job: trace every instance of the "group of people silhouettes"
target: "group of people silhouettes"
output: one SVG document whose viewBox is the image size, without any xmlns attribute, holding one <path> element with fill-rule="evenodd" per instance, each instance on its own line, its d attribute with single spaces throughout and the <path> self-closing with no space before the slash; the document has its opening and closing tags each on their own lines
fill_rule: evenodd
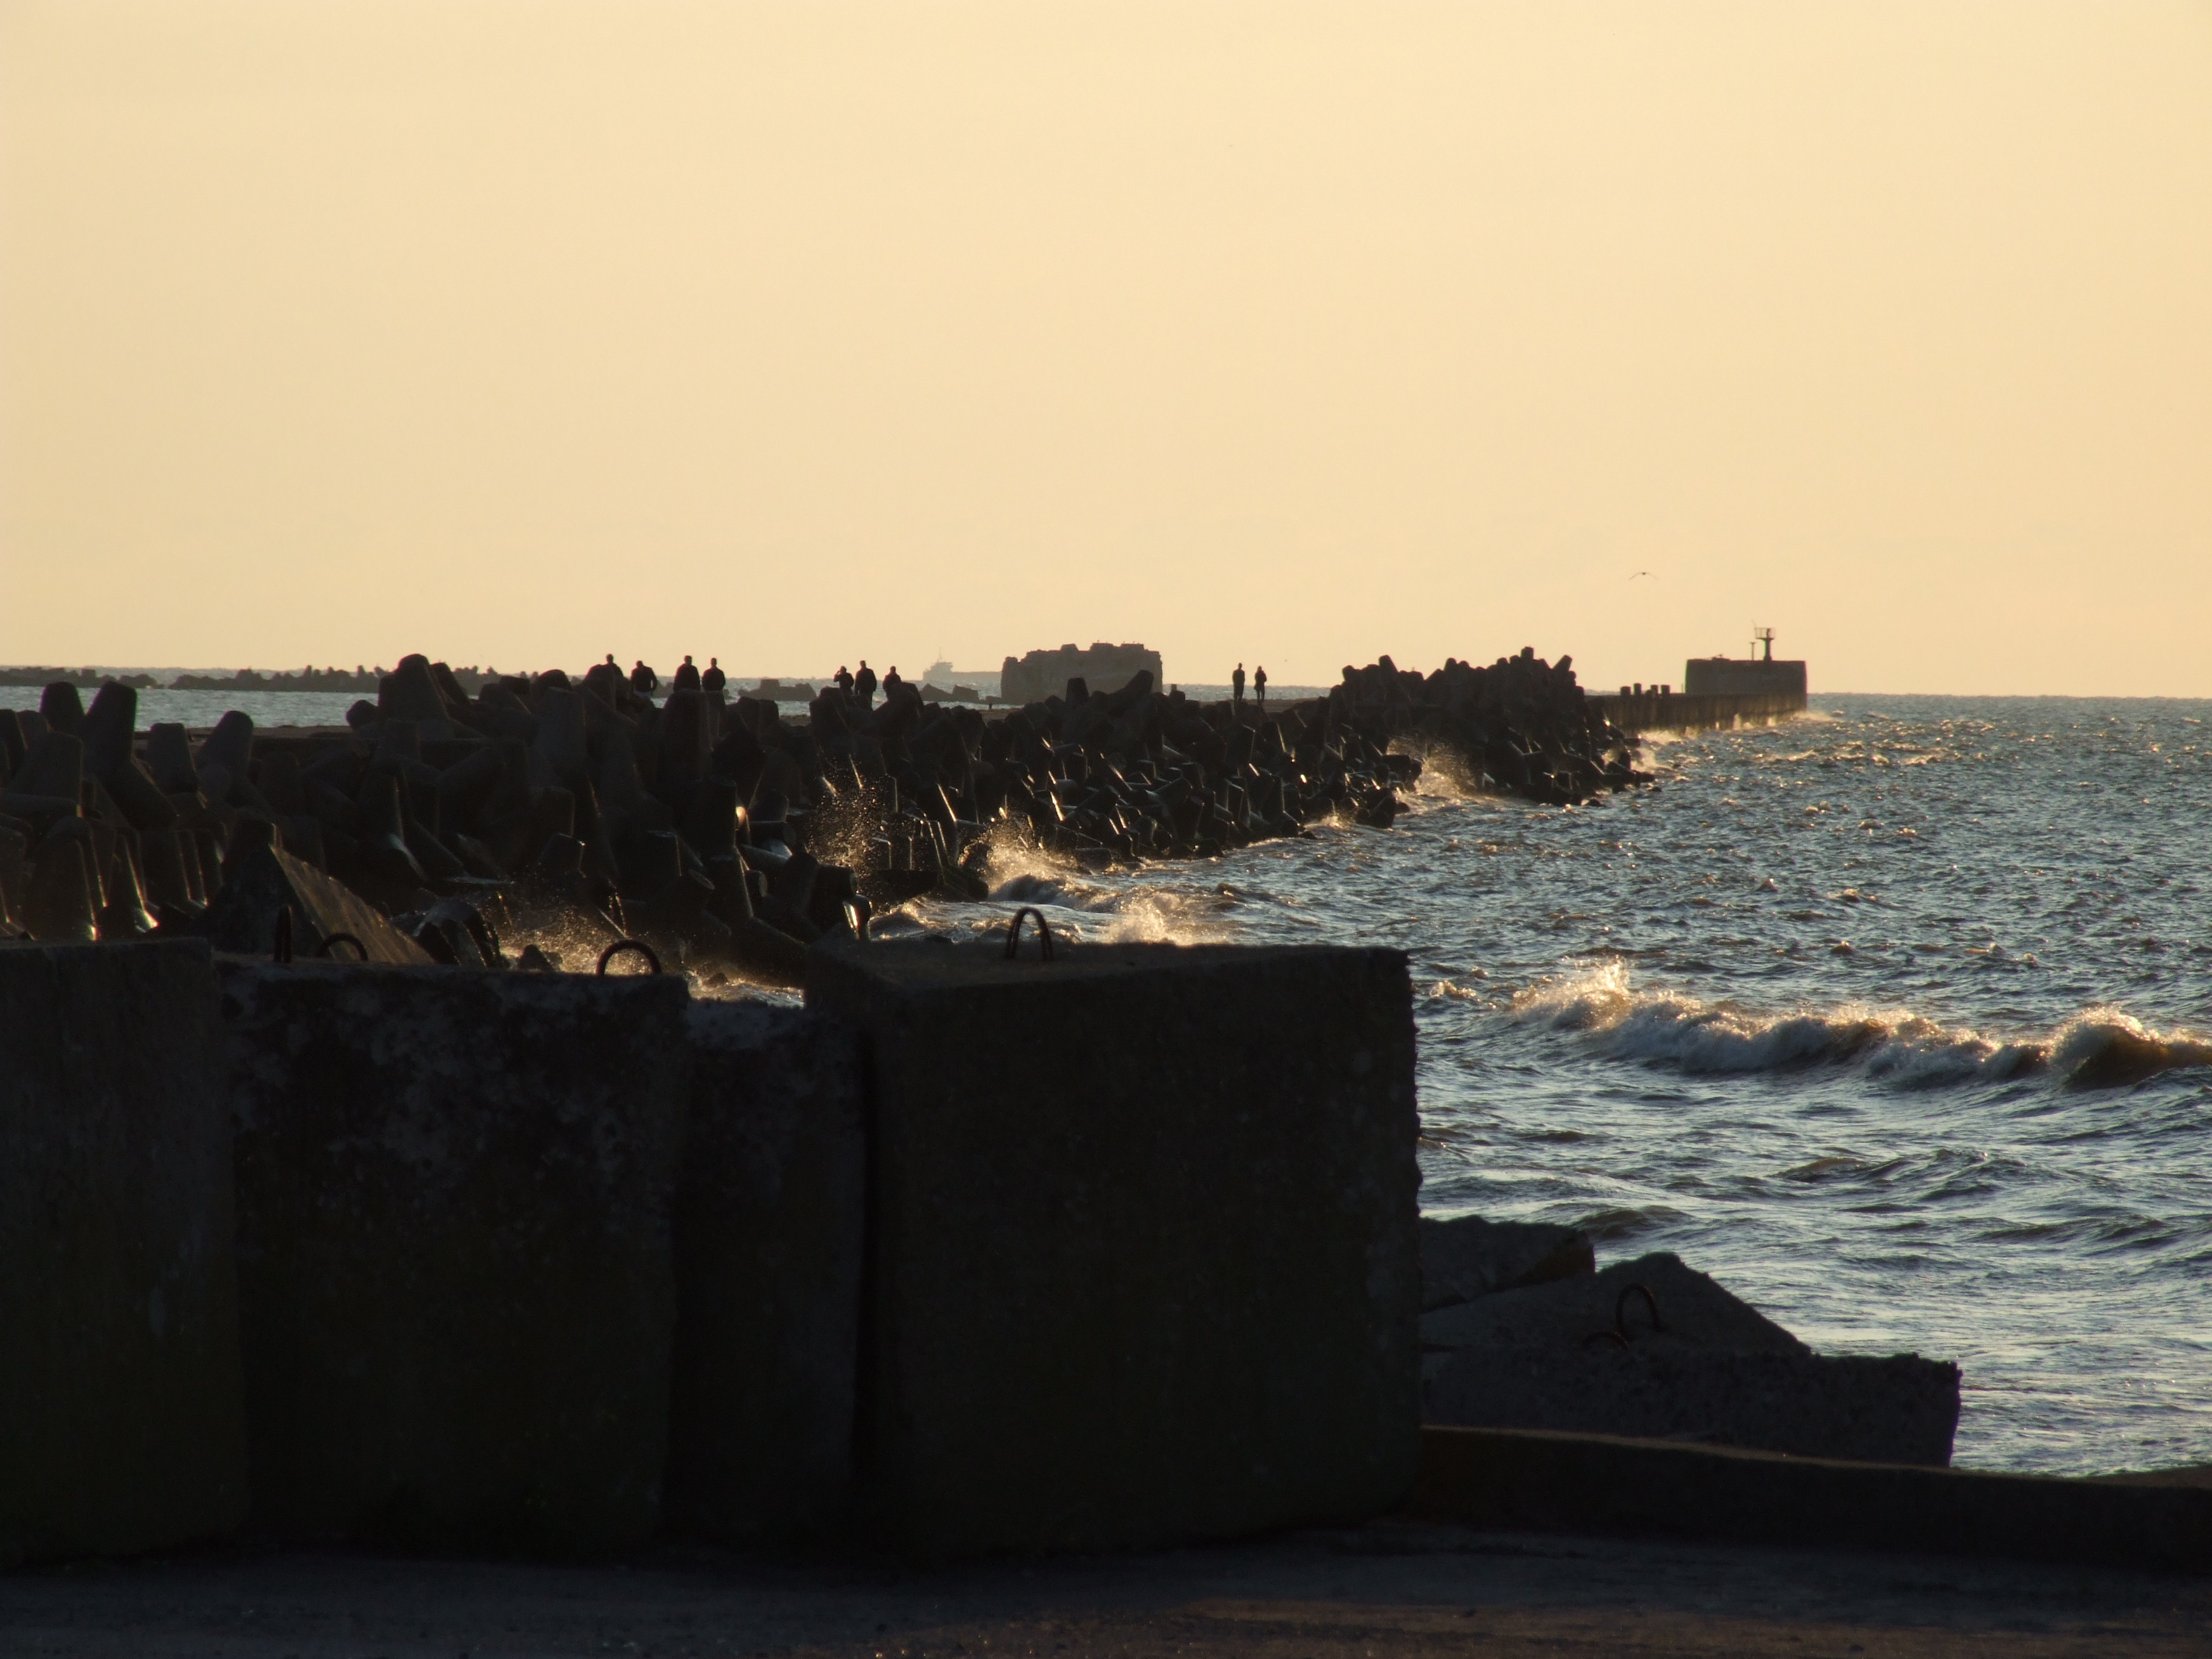
<svg viewBox="0 0 2212 1659">
<path fill-rule="evenodd" d="M 719 665 L 719 659 L 711 657 L 708 667 L 702 672 L 696 665 L 692 656 L 687 653 L 673 677 L 672 690 L 699 690 L 717 697 L 726 693 L 726 677 Z M 639 659 L 627 678 L 629 687 L 635 695 L 649 700 L 658 693 L 661 683 L 656 671 Z M 621 673 L 613 654 L 607 653 L 604 665 Z"/>
<path fill-rule="evenodd" d="M 879 684 L 887 702 L 904 684 L 895 665 L 879 679 L 864 658 L 856 672 L 842 665 L 832 679 L 842 694 L 862 708 L 872 708 Z M 712 656 L 704 672 L 695 665 L 692 656 L 687 653 L 672 678 L 672 690 L 700 690 L 718 698 L 726 693 L 726 676 Z M 661 683 L 657 672 L 640 659 L 628 675 L 629 686 L 638 696 L 650 700 L 658 694 Z M 1255 702 L 1264 706 L 1268 679 L 1264 665 L 1255 667 L 1249 681 Z M 1237 663 L 1232 677 L 1232 701 L 1240 706 L 1245 699 L 1247 677 L 1243 664 Z M 621 673 L 611 652 L 605 658 L 605 666 Z"/>
<path fill-rule="evenodd" d="M 864 708 L 872 707 L 879 684 L 887 703 L 907 682 L 902 679 L 895 665 L 889 668 L 880 681 L 865 659 L 861 659 L 858 672 L 854 672 L 842 665 L 832 679 L 845 697 Z"/>
</svg>

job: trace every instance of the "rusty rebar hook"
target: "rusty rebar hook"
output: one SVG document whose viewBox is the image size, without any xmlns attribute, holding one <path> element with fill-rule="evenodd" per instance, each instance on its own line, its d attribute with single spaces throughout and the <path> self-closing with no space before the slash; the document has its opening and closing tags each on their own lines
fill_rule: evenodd
<svg viewBox="0 0 2212 1659">
<path fill-rule="evenodd" d="M 353 933 L 341 931 L 332 933 L 324 937 L 319 946 L 319 954 L 326 958 L 331 957 L 331 946 L 341 943 L 351 945 L 358 954 L 358 960 L 364 963 L 369 960 L 369 954 L 363 941 Z"/>
</svg>

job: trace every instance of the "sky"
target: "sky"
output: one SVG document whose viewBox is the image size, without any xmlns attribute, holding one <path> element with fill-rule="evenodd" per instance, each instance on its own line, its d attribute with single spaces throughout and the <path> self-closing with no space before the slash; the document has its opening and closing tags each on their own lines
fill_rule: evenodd
<svg viewBox="0 0 2212 1659">
<path fill-rule="evenodd" d="M 1809 663 L 1814 690 L 2212 696 L 2212 3 L 1639 0 L 0 0 L 0 662 L 227 666 L 388 663 L 406 651 L 509 669 L 716 655 L 736 673 L 818 674 L 842 662 L 994 668 L 1006 653 L 1102 639 L 1155 645 L 1175 682 L 1218 683 L 1240 659 L 1285 684 L 1332 682 L 1343 664 L 1571 653 L 1587 684 L 1680 680 L 1686 656 L 1745 653 L 1755 623 Z"/>
</svg>

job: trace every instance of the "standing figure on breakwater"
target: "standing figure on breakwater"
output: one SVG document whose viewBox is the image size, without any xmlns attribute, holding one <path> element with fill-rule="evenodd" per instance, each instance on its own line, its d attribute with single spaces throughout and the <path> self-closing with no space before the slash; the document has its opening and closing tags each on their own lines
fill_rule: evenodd
<svg viewBox="0 0 2212 1659">
<path fill-rule="evenodd" d="M 1263 665 L 1255 667 L 1252 681 L 1255 703 L 1264 708 L 1267 678 Z"/>
<path fill-rule="evenodd" d="M 690 653 L 686 653 L 681 665 L 674 674 L 673 689 L 677 690 L 696 690 L 701 689 L 701 676 Z"/>
<path fill-rule="evenodd" d="M 641 659 L 636 660 L 629 677 L 629 683 L 633 691 L 641 697 L 649 698 L 659 686 L 658 674 Z"/>
<path fill-rule="evenodd" d="M 720 699 L 724 696 L 727 678 L 719 666 L 719 658 L 710 656 L 710 665 L 701 678 L 701 687 L 709 696 Z"/>
<path fill-rule="evenodd" d="M 875 674 L 864 658 L 854 681 L 854 692 L 864 709 L 872 708 L 878 681 Z"/>
<path fill-rule="evenodd" d="M 1237 665 L 1232 676 L 1232 703 L 1241 706 L 1244 699 L 1246 673 L 1241 661 Z"/>
<path fill-rule="evenodd" d="M 882 684 L 887 703 L 891 701 L 901 686 L 904 684 L 895 665 L 889 668 L 883 680 Z"/>
<path fill-rule="evenodd" d="M 849 699 L 854 696 L 854 677 L 848 667 L 842 665 L 832 679 L 843 696 Z"/>
</svg>

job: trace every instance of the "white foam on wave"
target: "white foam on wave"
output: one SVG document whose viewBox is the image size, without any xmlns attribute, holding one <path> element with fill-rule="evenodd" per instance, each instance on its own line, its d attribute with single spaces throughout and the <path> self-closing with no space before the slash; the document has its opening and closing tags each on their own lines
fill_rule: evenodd
<svg viewBox="0 0 2212 1659">
<path fill-rule="evenodd" d="M 1999 1040 L 1965 1029 L 1949 1028 L 1907 1011 L 1860 1005 L 1765 1015 L 1672 992 L 1635 990 L 1626 963 L 1612 961 L 1583 974 L 1525 990 L 1513 998 L 1509 1016 L 1516 1023 L 1581 1032 L 1607 1058 L 1672 1065 L 1691 1073 L 1744 1073 L 1821 1064 L 1859 1066 L 1869 1076 L 1907 1088 L 2002 1079 L 2045 1069 L 2064 1085 L 2087 1088 L 2122 1085 L 2176 1069 L 2212 1066 L 2212 1042 L 2184 1032 L 2160 1033 L 2115 1009 L 2096 1008 L 2076 1015 L 2048 1040 Z"/>
<path fill-rule="evenodd" d="M 1455 804 L 1494 797 L 1496 792 L 1482 787 L 1480 769 L 1470 764 L 1463 755 L 1449 745 L 1401 737 L 1391 740 L 1389 752 L 1413 757 L 1422 763 L 1422 770 L 1407 793 L 1413 798 L 1407 805 L 1415 811 L 1425 804 Z"/>
<path fill-rule="evenodd" d="M 1116 943 L 1145 942 L 1188 944 L 1218 942 L 1233 938 L 1237 929 L 1221 915 L 1218 898 L 1150 884 L 1110 888 L 1085 883 L 1070 872 L 1021 872 L 993 887 L 989 898 L 995 905 L 1032 905 L 1048 912 L 1053 928 L 1072 939 Z M 1003 926 L 995 920 L 978 926 Z"/>
</svg>

